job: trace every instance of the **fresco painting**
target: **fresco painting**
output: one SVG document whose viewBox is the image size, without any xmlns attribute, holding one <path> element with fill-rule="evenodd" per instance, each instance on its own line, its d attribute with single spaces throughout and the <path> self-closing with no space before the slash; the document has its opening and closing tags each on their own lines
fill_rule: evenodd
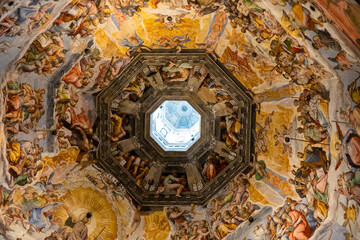
<svg viewBox="0 0 360 240">
<path fill-rule="evenodd" d="M 235 0 L 185 1 L 99 0 L 45 1 L 35 0 L 13 1 L 6 0 L 0 3 L 0 57 L 1 87 L 0 112 L 1 119 L 0 202 L 0 239 L 107 239 L 166 239 L 181 240 L 260 239 L 319 240 L 360 239 L 359 209 L 360 205 L 360 133 L 359 26 L 360 6 L 353 0 L 324 1 L 320 0 Z M 163 207 L 142 206 L 133 200 L 119 181 L 99 166 L 96 152 L 100 144 L 98 126 L 100 116 L 96 115 L 94 97 L 115 80 L 138 53 L 151 53 L 154 49 L 171 50 L 174 55 L 194 49 L 204 49 L 213 61 L 220 61 L 247 89 L 256 110 L 256 127 L 252 133 L 254 148 L 249 171 L 239 174 L 203 206 L 170 204 Z M 136 105 L 156 90 L 155 76 L 164 81 L 166 86 L 190 84 L 193 78 L 199 80 L 197 94 L 222 113 L 218 127 L 225 153 L 237 152 L 242 143 L 240 132 L 244 130 L 237 112 L 240 107 L 215 78 L 192 62 L 173 62 L 169 59 L 162 68 L 150 68 L 148 74 L 138 73 L 118 94 L 125 110 L 111 109 L 111 132 L 108 137 L 113 145 L 133 139 L 136 129 L 132 125 L 136 117 Z M 147 188 L 159 194 L 171 194 L 181 197 L 191 190 L 187 174 L 169 169 L 163 171 L 158 185 L 151 181 L 153 162 L 135 151 L 113 154 L 141 188 L 147 180 Z M 232 160 L 215 152 L 203 160 L 199 168 L 203 182 L 210 185 Z"/>
</svg>

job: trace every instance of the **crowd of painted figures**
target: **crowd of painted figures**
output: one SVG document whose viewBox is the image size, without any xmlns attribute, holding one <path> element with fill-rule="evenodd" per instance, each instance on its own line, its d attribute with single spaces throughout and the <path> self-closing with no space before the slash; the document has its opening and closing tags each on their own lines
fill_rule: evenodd
<svg viewBox="0 0 360 240">
<path fill-rule="evenodd" d="M 258 225 L 256 229 L 256 234 L 260 234 L 265 233 L 268 239 L 283 239 L 284 235 L 288 235 L 288 239 L 306 239 L 310 238 L 315 230 L 318 226 L 318 220 L 316 215 L 314 211 L 306 204 L 288 198 L 283 206 L 280 207 L 275 210 L 273 215 L 267 216 L 267 221 L 266 226 Z"/>
<path fill-rule="evenodd" d="M 260 209 L 260 206 L 249 201 L 249 192 L 247 189 L 250 184 L 246 176 L 241 174 L 235 178 L 223 193 L 209 202 L 207 212 L 211 217 L 210 221 L 205 219 L 201 220 L 195 219 L 194 215 L 195 215 L 194 209 L 188 210 L 183 210 L 177 207 L 170 207 L 166 209 L 166 214 L 171 223 L 176 227 L 176 234 L 171 234 L 171 239 L 177 240 L 184 239 L 221 239 L 234 232 L 237 226 L 251 218 L 256 211 Z"/>
<path fill-rule="evenodd" d="M 45 130 L 38 129 L 38 124 L 40 119 L 45 113 L 43 102 L 44 89 L 35 90 L 28 83 L 19 83 L 15 81 L 9 81 L 4 88 L 3 91 L 6 95 L 6 99 L 5 112 L 2 118 L 7 136 L 6 149 L 6 154 L 9 164 L 9 172 L 14 179 L 14 184 L 24 185 L 31 182 L 36 179 L 35 176 L 37 173 L 43 166 L 39 161 L 41 161 L 43 149 L 38 143 L 46 137 L 47 131 Z M 17 135 L 24 134 L 29 134 L 30 131 L 35 133 L 35 137 L 33 141 L 25 140 L 18 140 Z"/>
<path fill-rule="evenodd" d="M 97 169 L 94 152 L 98 144 L 96 133 L 97 119 L 93 112 L 92 94 L 96 94 L 121 73 L 136 51 L 150 51 L 154 48 L 170 48 L 179 52 L 186 47 L 206 49 L 212 58 L 221 60 L 251 90 L 258 112 L 258 120 L 253 135 L 255 140 L 250 172 L 238 176 L 210 202 L 205 210 L 199 211 L 194 207 L 165 206 L 164 212 L 171 225 L 170 238 L 191 240 L 222 239 L 236 232 L 237 228 L 246 222 L 256 221 L 254 216 L 267 205 L 275 208 L 263 223 L 258 223 L 252 234 L 254 239 L 277 239 L 302 240 L 309 239 L 328 218 L 332 207 L 343 217 L 336 221 L 345 228 L 344 238 L 359 237 L 360 173 L 360 89 L 357 85 L 359 62 L 331 25 L 334 20 L 315 4 L 322 1 L 271 0 L 267 1 L 249 0 L 200 1 L 130 0 L 78 0 L 68 1 L 48 0 L 8 1 L 0 2 L 0 54 L 12 59 L 0 59 L 0 68 L 3 73 L 1 106 L 2 180 L 0 184 L 0 235 L 6 239 L 88 239 L 90 225 L 95 217 L 89 210 L 79 215 L 63 198 L 69 191 L 73 174 L 81 175 L 114 204 L 124 200 L 121 188 L 109 179 L 95 177 L 86 171 Z M 156 70 L 167 85 L 186 83 L 191 75 L 202 81 L 196 93 L 214 108 L 220 118 L 221 141 L 225 144 L 230 157 L 241 145 L 242 116 L 241 108 L 220 84 L 200 67 L 187 62 L 177 63 L 170 61 Z M 114 156 L 134 179 L 138 186 L 143 186 L 153 160 L 140 157 L 134 150 Z M 152 188 L 158 194 L 170 193 L 179 197 L 185 191 L 189 191 L 186 172 L 162 172 L 159 185 Z M 112 110 L 109 141 L 115 145 L 133 135 L 132 114 Z M 207 185 L 228 166 L 231 160 L 215 152 L 205 158 L 199 169 Z M 149 81 L 149 75 L 138 75 L 124 88 L 119 97 L 123 101 L 135 103 L 152 87 Z M 330 8 L 336 2 L 345 21 L 357 29 L 359 25 L 355 7 L 344 0 L 326 2 Z M 254 184 L 262 184 L 262 189 L 272 188 L 271 192 L 283 200 L 281 206 L 270 199 L 262 200 L 254 188 Z M 127 235 L 135 238 L 144 212 L 137 206 Z M 281 158 L 288 158 L 288 174 L 281 173 L 275 162 Z M 46 153 L 48 136 L 54 136 L 56 155 Z M 292 119 L 278 123 L 280 113 L 288 114 L 293 109 Z M 338 81 L 345 86 L 345 93 L 328 83 L 329 78 L 334 83 Z M 290 197 L 284 194 L 287 181 L 290 185 L 295 194 Z M 146 29 L 159 28 L 152 37 Z M 55 124 L 49 128 L 45 122 L 55 119 Z M 54 90 L 54 96 L 47 95 L 48 89 Z M 336 177 L 335 187 L 329 174 Z M 61 210 L 64 214 L 61 220 L 57 213 Z M 342 99 L 348 103 L 340 109 Z M 336 234 L 331 231 L 327 239 Z M 290 105 L 280 100 L 290 100 Z M 203 29 L 195 26 L 205 24 Z M 118 34 L 129 30 L 129 34 Z"/>
</svg>

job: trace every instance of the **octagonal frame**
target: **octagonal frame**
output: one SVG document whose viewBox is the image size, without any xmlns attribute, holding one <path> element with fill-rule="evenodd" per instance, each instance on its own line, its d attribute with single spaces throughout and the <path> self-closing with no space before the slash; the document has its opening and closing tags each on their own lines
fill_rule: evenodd
<svg viewBox="0 0 360 240">
<path fill-rule="evenodd" d="M 195 204 L 204 205 L 220 190 L 224 188 L 229 181 L 241 172 L 245 172 L 249 170 L 249 162 L 252 161 L 251 155 L 254 151 L 254 139 L 251 130 L 255 128 L 255 107 L 252 103 L 252 98 L 248 91 L 219 61 L 215 60 L 203 50 L 189 49 L 184 49 L 180 54 L 175 54 L 175 51 L 166 49 L 155 49 L 150 53 L 137 53 L 119 76 L 115 79 L 95 97 L 97 115 L 101 117 L 99 126 L 96 132 L 100 139 L 97 154 L 99 165 L 115 177 L 126 189 L 129 195 L 137 202 L 142 205 L 149 206 L 159 206 L 177 204 Z M 241 118 L 243 119 L 243 145 L 237 152 L 237 158 L 231 162 L 228 167 L 218 174 L 210 183 L 205 185 L 201 190 L 194 192 L 183 192 L 181 198 L 177 198 L 173 195 L 160 195 L 145 189 L 141 186 L 137 186 L 131 174 L 122 167 L 111 153 L 111 146 L 108 135 L 110 131 L 110 116 L 111 102 L 133 78 L 147 67 L 165 65 L 169 59 L 177 63 L 186 62 L 196 65 L 202 65 L 210 75 L 218 81 L 222 87 L 224 87 L 233 99 L 242 104 Z M 161 93 L 166 87 L 159 86 L 153 90 L 152 94 Z M 134 137 L 134 141 L 138 148 L 142 147 L 141 138 Z M 188 167 L 191 162 L 176 162 L 176 164 L 183 167 Z M 155 165 L 162 166 L 165 164 L 171 165 L 172 163 L 168 161 L 161 162 L 156 161 Z M 182 87 L 178 88 L 175 86 L 172 91 L 185 91 Z M 138 136 L 140 128 L 136 127 L 135 135 Z M 140 101 L 145 104 L 149 96 Z M 142 119 L 140 115 L 137 115 L 136 120 Z M 209 146 L 214 142 L 208 142 Z"/>
<path fill-rule="evenodd" d="M 147 150 L 147 155 L 153 156 L 162 163 L 173 165 L 190 162 L 193 159 L 199 158 L 202 154 L 208 150 L 211 139 L 210 137 L 214 134 L 215 129 L 215 120 L 211 115 L 210 110 L 204 111 L 205 103 L 197 96 L 188 91 L 176 91 L 176 89 L 163 89 L 157 94 L 161 97 L 150 96 L 146 99 L 146 103 L 142 105 L 142 106 L 144 113 L 140 115 L 140 119 L 145 119 L 145 121 L 136 121 L 136 135 L 140 141 Z M 169 100 L 179 100 L 186 101 L 201 115 L 201 128 L 200 132 L 201 136 L 187 151 L 178 152 L 174 151 L 166 151 L 160 147 L 154 139 L 150 135 L 150 117 L 152 112 L 160 106 L 163 102 Z M 210 136 L 206 133 L 212 134 Z"/>
</svg>

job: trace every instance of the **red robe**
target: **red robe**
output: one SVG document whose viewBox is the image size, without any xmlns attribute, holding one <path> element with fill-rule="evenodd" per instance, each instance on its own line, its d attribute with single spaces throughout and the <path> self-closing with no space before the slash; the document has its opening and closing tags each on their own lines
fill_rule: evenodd
<svg viewBox="0 0 360 240">
<path fill-rule="evenodd" d="M 297 226 L 293 232 L 288 232 L 289 238 L 289 240 L 306 240 L 311 237 L 312 234 L 310 226 L 309 226 L 305 217 L 303 214 L 295 210 L 293 210 L 289 212 L 289 213 L 294 223 L 301 219 L 301 221 Z"/>
<path fill-rule="evenodd" d="M 82 83 L 81 68 L 79 66 L 75 66 L 62 78 L 62 82 L 63 81 L 68 84 L 72 84 L 78 88 L 82 87 Z"/>
</svg>

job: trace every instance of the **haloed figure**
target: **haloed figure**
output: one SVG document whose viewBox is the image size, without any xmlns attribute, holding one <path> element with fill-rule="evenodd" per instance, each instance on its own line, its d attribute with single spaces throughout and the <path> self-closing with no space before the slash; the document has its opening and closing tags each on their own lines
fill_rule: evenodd
<svg viewBox="0 0 360 240">
<path fill-rule="evenodd" d="M 72 214 L 70 213 L 69 212 L 67 208 L 67 211 L 69 216 L 65 223 L 65 226 L 72 228 L 72 232 L 71 230 L 67 235 L 66 239 L 72 239 L 87 240 L 88 238 L 88 231 L 87 224 L 89 223 L 92 216 L 92 214 L 91 212 L 87 212 L 85 216 L 83 216 L 80 220 L 73 222 L 74 219 Z"/>
</svg>

